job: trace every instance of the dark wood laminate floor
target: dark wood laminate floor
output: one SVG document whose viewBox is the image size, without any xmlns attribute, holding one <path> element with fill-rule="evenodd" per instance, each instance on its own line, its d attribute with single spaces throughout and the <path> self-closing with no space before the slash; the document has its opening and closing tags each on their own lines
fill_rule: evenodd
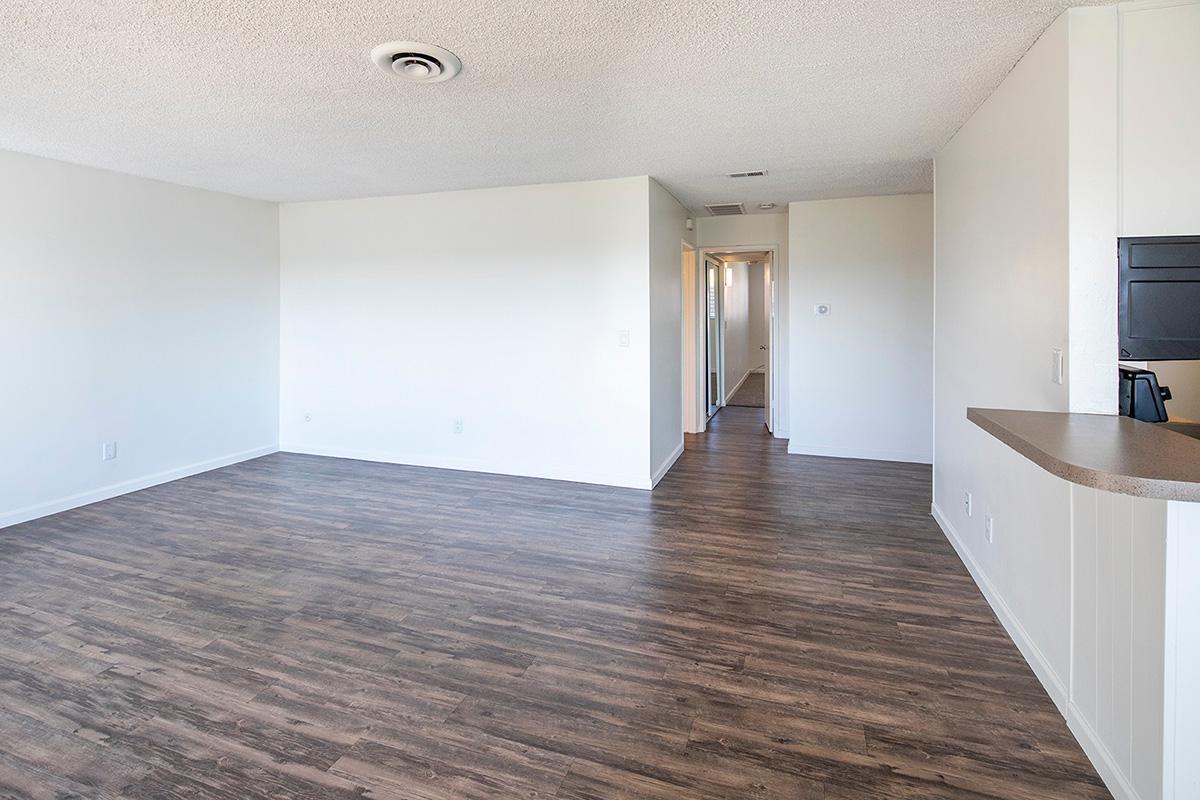
<svg viewBox="0 0 1200 800">
<path fill-rule="evenodd" d="M 710 798 L 1023 798 L 1108 798 L 1061 719 L 929 517 L 930 469 L 921 466 L 793 457 L 762 433 L 761 409 L 722 410 L 709 434 L 689 438 L 687 451 L 655 493 L 279 454 L 0 531 L 0 798 L 281 799 Z"/>
</svg>

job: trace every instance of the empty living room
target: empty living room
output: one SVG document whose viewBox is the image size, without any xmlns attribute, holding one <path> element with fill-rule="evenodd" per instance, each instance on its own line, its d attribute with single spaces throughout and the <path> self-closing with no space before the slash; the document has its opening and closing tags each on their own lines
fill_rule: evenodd
<svg viewBox="0 0 1200 800">
<path fill-rule="evenodd" d="M 9 0 L 0 18 L 0 800 L 1200 800 L 1200 0 L 992 0 L 680 2 L 472 0 L 404 4 L 377 0 Z"/>
</svg>

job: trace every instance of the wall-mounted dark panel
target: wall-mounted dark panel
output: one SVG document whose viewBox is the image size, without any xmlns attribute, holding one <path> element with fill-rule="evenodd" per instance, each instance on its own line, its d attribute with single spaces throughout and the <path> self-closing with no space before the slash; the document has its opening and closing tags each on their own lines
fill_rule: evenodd
<svg viewBox="0 0 1200 800">
<path fill-rule="evenodd" d="M 1135 360 L 1185 360 L 1200 359 L 1200 236 L 1188 237 L 1132 237 L 1119 239 L 1119 295 L 1118 299 L 1120 358 Z"/>
</svg>

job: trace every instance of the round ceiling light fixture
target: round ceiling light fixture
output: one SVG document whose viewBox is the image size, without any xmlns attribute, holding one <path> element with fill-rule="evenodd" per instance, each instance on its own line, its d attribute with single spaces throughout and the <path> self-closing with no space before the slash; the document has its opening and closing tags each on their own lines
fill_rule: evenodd
<svg viewBox="0 0 1200 800">
<path fill-rule="evenodd" d="M 460 59 L 450 51 L 434 45 L 408 41 L 396 41 L 382 44 L 372 50 L 371 57 L 375 64 L 385 71 L 414 82 L 427 83 L 441 82 L 451 79 L 461 71 L 462 65 Z"/>
</svg>

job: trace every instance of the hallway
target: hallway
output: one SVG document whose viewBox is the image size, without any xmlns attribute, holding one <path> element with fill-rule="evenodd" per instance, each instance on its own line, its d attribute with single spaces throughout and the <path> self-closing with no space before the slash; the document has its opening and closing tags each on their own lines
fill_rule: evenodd
<svg viewBox="0 0 1200 800">
<path fill-rule="evenodd" d="M 466 798 L 884 800 L 899 798 L 1108 798 L 1062 720 L 929 517 L 930 470 L 926 466 L 791 456 L 761 428 L 761 409 L 725 408 L 706 434 L 688 437 L 685 453 L 654 493 L 287 454 L 266 457 L 10 528 L 0 542 L 0 796 L 258 798 Z"/>
</svg>

